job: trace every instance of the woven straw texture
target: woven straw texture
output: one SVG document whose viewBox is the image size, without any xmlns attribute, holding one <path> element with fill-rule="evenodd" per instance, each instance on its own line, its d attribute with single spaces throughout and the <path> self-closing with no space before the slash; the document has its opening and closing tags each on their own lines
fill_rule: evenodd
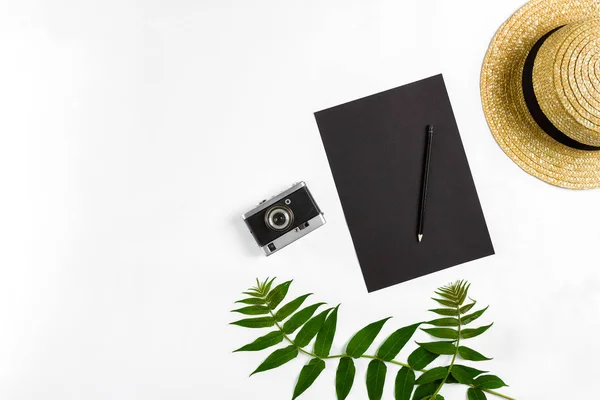
<svg viewBox="0 0 600 400">
<path fill-rule="evenodd" d="M 484 112 L 493 135 L 506 154 L 526 172 L 550 184 L 571 189 L 588 189 L 600 187 L 600 151 L 589 151 L 573 149 L 554 140 L 537 125 L 526 106 L 521 83 L 524 64 L 530 49 L 543 35 L 560 26 L 568 25 L 551 36 L 541 48 L 534 66 L 534 88 L 540 105 L 550 120 L 566 134 L 583 143 L 600 146 L 600 45 L 598 21 L 590 21 L 600 17 L 600 0 L 532 0 L 523 7 L 501 26 L 491 43 L 483 64 L 481 79 L 481 93 Z"/>
<path fill-rule="evenodd" d="M 600 146 L 600 109 L 599 105 L 600 95 L 600 85 L 597 77 L 598 59 L 600 55 L 600 19 L 592 19 L 582 22 L 568 25 L 553 34 L 545 41 L 536 58 L 534 68 L 533 81 L 536 97 L 544 113 L 558 129 L 579 142 L 594 146 Z"/>
</svg>

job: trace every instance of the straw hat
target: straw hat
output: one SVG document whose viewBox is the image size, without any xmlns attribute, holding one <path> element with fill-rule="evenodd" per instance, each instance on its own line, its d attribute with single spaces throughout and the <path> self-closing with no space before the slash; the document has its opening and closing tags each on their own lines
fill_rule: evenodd
<svg viewBox="0 0 600 400">
<path fill-rule="evenodd" d="M 481 93 L 484 112 L 493 135 L 506 154 L 526 172 L 551 184 L 572 189 L 586 189 L 600 187 L 600 0 L 531 0 L 500 27 L 492 41 L 484 61 L 481 78 Z"/>
</svg>

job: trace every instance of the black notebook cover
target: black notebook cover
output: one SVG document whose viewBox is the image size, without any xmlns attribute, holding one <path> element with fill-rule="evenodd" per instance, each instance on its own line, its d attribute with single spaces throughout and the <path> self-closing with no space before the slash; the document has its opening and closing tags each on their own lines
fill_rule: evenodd
<svg viewBox="0 0 600 400">
<path fill-rule="evenodd" d="M 369 292 L 469 261 L 495 254 L 442 76 L 442 74 L 315 113 L 316 119 L 361 268 Z M 435 125 L 433 140 L 423 240 L 420 244 L 416 238 L 427 125 Z"/>
</svg>

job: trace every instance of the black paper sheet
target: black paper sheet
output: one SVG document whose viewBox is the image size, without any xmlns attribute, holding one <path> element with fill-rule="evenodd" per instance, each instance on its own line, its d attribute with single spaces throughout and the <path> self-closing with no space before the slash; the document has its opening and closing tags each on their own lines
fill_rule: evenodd
<svg viewBox="0 0 600 400">
<path fill-rule="evenodd" d="M 494 254 L 494 251 L 442 75 L 429 78 L 318 112 L 315 116 L 368 291 L 376 290 L 459 264 Z M 435 126 L 433 141 L 423 241 L 419 243 L 417 239 L 417 225 L 427 128 L 430 124 Z"/>
</svg>

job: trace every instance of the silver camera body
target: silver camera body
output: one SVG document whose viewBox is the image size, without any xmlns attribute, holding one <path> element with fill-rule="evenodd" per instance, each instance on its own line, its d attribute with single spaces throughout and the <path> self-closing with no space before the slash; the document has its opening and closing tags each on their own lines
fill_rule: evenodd
<svg viewBox="0 0 600 400">
<path fill-rule="evenodd" d="M 268 200 L 263 200 L 257 207 L 246 213 L 242 217 L 258 245 L 262 248 L 267 257 L 321 226 L 326 222 L 322 213 L 304 182 L 300 182 Z"/>
</svg>

